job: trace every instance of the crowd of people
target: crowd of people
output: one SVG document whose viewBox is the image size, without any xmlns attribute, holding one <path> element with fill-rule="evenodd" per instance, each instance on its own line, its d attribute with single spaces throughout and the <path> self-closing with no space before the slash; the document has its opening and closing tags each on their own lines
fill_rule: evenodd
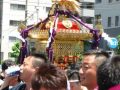
<svg viewBox="0 0 120 90">
<path fill-rule="evenodd" d="M 116 55 L 112 56 L 109 56 L 109 54 L 107 52 L 99 50 L 91 50 L 89 51 L 84 53 L 83 55 L 83 59 L 80 64 L 79 69 L 73 70 L 65 70 L 67 71 L 62 70 L 58 67 L 50 63 L 47 58 L 44 54 L 34 54 L 30 55 L 24 59 L 24 61 L 22 65 L 20 65 L 20 74 L 11 76 L 8 75 L 4 72 L 11 66 L 17 65 L 15 63 L 15 62 L 9 59 L 10 60 L 5 60 L 2 64 L 2 70 L 0 75 L 0 79 L 4 82 L 0 84 L 0 90 L 120 90 L 120 66 L 120 56 Z"/>
</svg>

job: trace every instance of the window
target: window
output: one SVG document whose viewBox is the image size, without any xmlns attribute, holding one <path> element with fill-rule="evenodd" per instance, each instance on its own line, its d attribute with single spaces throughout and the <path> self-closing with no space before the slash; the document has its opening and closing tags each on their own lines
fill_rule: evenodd
<svg viewBox="0 0 120 90">
<path fill-rule="evenodd" d="M 83 22 L 90 24 L 93 24 L 94 20 L 94 18 L 92 17 L 82 17 L 80 18 L 84 21 Z"/>
<path fill-rule="evenodd" d="M 96 3 L 101 3 L 103 1 L 101 0 L 96 0 Z"/>
<path fill-rule="evenodd" d="M 15 4 L 11 4 L 10 7 L 10 9 L 15 10 L 25 10 L 26 6 L 25 8 L 25 5 Z"/>
<path fill-rule="evenodd" d="M 93 23 L 94 18 L 92 17 L 88 18 L 86 18 L 86 23 L 91 24 Z"/>
<path fill-rule="evenodd" d="M 17 39 L 16 37 L 9 36 L 9 40 L 10 42 L 14 42 L 18 40 Z"/>
<path fill-rule="evenodd" d="M 87 3 L 87 8 L 92 9 L 94 8 L 94 4 L 93 3 L 89 3 L 88 5 Z"/>
<path fill-rule="evenodd" d="M 10 20 L 10 25 L 13 26 L 18 26 L 19 25 L 21 21 Z"/>
<path fill-rule="evenodd" d="M 100 22 L 101 24 L 101 14 L 97 14 L 99 15 L 95 15 L 95 24 L 98 24 Z"/>
<path fill-rule="evenodd" d="M 80 4 L 80 8 L 84 8 L 93 9 L 94 7 L 94 3 L 91 3 L 83 2 L 81 6 Z"/>
<path fill-rule="evenodd" d="M 97 14 L 99 15 L 95 15 L 95 19 L 98 19 L 96 20 L 101 19 L 101 14 Z"/>
<path fill-rule="evenodd" d="M 109 3 L 112 3 L 113 0 L 108 0 Z"/>
<path fill-rule="evenodd" d="M 118 26 L 119 24 L 119 16 L 115 16 L 115 26 Z"/>
<path fill-rule="evenodd" d="M 108 27 L 111 27 L 111 17 L 108 17 Z"/>
<path fill-rule="evenodd" d="M 46 7 L 46 12 L 49 12 L 50 8 L 51 7 Z"/>
<path fill-rule="evenodd" d="M 13 36 L 9 36 L 9 43 L 12 43 L 18 41 L 18 38 L 17 38 Z"/>
</svg>

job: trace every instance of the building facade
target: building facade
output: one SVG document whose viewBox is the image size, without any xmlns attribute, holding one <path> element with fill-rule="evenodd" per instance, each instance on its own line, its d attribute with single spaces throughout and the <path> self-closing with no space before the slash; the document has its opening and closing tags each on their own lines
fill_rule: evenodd
<svg viewBox="0 0 120 90">
<path fill-rule="evenodd" d="M 116 37 L 119 33 L 120 35 L 120 8 L 119 10 L 120 6 L 120 0 L 96 0 L 95 9 L 95 16 L 96 18 L 99 17 L 101 18 L 102 24 L 104 28 L 104 31 L 110 35 L 110 37 Z"/>
<path fill-rule="evenodd" d="M 83 21 L 87 24 L 89 24 L 89 27 L 90 25 L 93 29 L 94 20 L 95 12 L 94 8 L 95 0 L 80 0 L 80 4 L 81 2 L 80 6 L 81 10 L 80 14 Z"/>
<path fill-rule="evenodd" d="M 81 16 L 84 21 L 84 22 L 95 25 L 95 24 L 98 19 L 101 20 L 104 30 L 104 31 L 110 35 L 110 37 L 114 37 L 120 33 L 120 14 L 119 10 L 120 6 L 120 0 L 80 0 L 81 2 Z"/>
<path fill-rule="evenodd" d="M 119 12 L 120 8 L 119 10 L 120 6 L 120 0 L 80 0 L 81 2 L 81 17 L 84 22 L 88 23 L 91 27 L 95 28 L 95 24 L 96 25 L 98 21 L 100 21 L 103 27 L 105 34 L 106 32 L 109 36 L 110 37 L 118 37 L 116 36 L 120 35 L 120 10 Z M 101 43 L 100 44 L 100 48 L 108 49 L 108 46 L 106 45 L 107 43 L 108 42 L 103 39 Z"/>
<path fill-rule="evenodd" d="M 8 59 L 9 53 L 10 51 L 11 53 L 11 48 L 16 40 L 19 40 L 16 37 L 17 34 L 18 36 L 17 28 L 18 30 L 18 25 L 22 22 L 23 22 L 27 21 L 27 25 L 35 24 L 41 20 L 42 19 L 46 17 L 47 17 L 48 10 L 50 9 L 51 5 L 51 4 L 50 0 L 3 0 L 3 1 L 1 0 L 0 3 L 0 11 L 3 13 L 0 13 L 0 23 L 1 39 L 1 60 L 3 60 Z M 26 6 L 27 4 L 27 8 Z"/>
<path fill-rule="evenodd" d="M 120 35 L 120 8 L 119 10 L 120 6 L 120 0 L 96 0 L 95 5 L 95 18 L 96 20 L 99 19 L 101 20 L 103 26 L 104 32 L 108 34 L 109 37 L 118 37 L 116 36 Z M 107 43 L 107 41 L 103 40 L 104 41 L 100 44 L 103 44 L 100 46 L 102 46 L 101 48 L 107 49 L 106 48 L 111 49 L 109 48 L 108 48 Z"/>
</svg>

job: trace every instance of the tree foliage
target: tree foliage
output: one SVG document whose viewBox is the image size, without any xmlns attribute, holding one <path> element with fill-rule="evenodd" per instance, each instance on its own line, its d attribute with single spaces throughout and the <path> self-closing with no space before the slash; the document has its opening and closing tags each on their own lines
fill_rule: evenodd
<svg viewBox="0 0 120 90">
<path fill-rule="evenodd" d="M 19 56 L 20 50 L 20 46 L 19 42 L 16 42 L 12 47 L 12 52 L 10 52 L 10 57 L 17 58 Z"/>
</svg>

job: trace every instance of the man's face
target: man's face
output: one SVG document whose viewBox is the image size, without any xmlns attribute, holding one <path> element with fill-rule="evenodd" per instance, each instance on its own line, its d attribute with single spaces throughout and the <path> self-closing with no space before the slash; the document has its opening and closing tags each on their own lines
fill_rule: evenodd
<svg viewBox="0 0 120 90">
<path fill-rule="evenodd" d="M 82 66 L 80 70 L 80 75 L 81 83 L 83 86 L 90 87 L 90 86 L 93 87 L 95 86 L 96 87 L 95 85 L 97 85 L 96 74 L 96 68 L 95 59 L 95 55 L 87 55 L 83 57 Z"/>
<path fill-rule="evenodd" d="M 34 74 L 35 70 L 35 69 L 32 64 L 32 63 L 34 59 L 34 57 L 30 56 L 26 58 L 25 58 L 23 63 L 20 68 L 21 69 L 21 73 L 20 78 L 26 82 L 31 81 L 32 75 Z"/>
</svg>

